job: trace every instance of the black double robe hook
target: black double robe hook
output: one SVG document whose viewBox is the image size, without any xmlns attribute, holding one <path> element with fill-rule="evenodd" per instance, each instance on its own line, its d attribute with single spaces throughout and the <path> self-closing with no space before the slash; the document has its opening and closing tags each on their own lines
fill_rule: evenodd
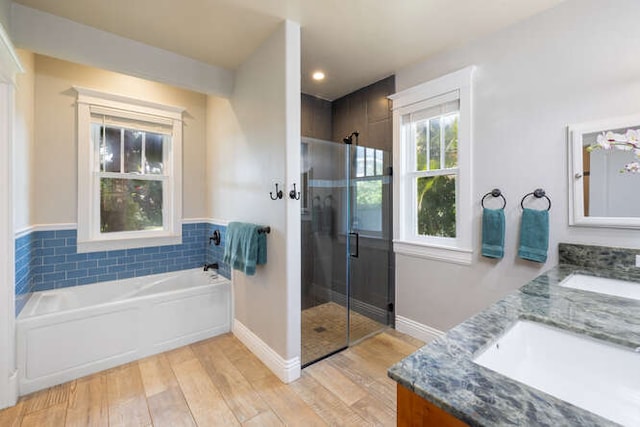
<svg viewBox="0 0 640 427">
<path fill-rule="evenodd" d="M 301 194 L 298 190 L 298 192 L 296 192 L 296 185 L 297 184 L 293 183 L 293 190 L 290 191 L 289 194 L 290 199 L 298 200 L 301 198 Z"/>
<path fill-rule="evenodd" d="M 275 183 L 275 198 L 273 192 L 269 192 L 271 200 L 275 200 L 282 199 L 283 197 L 283 191 L 278 189 L 278 185 L 279 184 Z"/>
</svg>

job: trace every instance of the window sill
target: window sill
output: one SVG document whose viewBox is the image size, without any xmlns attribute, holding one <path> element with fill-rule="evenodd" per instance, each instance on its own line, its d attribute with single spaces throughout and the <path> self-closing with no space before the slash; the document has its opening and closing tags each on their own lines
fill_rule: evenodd
<svg viewBox="0 0 640 427">
<path fill-rule="evenodd" d="M 118 250 L 140 248 L 181 244 L 182 242 L 182 235 L 171 235 L 167 236 L 152 237 L 140 238 L 116 239 L 110 240 L 88 241 L 77 241 L 77 253 L 85 253 L 101 251 Z"/>
<path fill-rule="evenodd" d="M 446 246 L 428 245 L 419 243 L 404 241 L 394 241 L 394 252 L 398 254 L 458 264 L 463 265 L 472 265 L 473 251 L 468 249 Z"/>
</svg>

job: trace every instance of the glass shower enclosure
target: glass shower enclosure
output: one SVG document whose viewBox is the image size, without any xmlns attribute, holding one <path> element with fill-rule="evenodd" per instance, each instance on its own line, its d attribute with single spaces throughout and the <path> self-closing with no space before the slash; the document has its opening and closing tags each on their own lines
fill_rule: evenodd
<svg viewBox="0 0 640 427">
<path fill-rule="evenodd" d="M 381 149 L 359 145 L 357 136 L 351 143 L 339 143 L 303 137 L 301 145 L 302 222 L 302 365 L 305 366 L 343 349 L 393 324 L 393 275 L 391 201 L 391 154 Z"/>
</svg>

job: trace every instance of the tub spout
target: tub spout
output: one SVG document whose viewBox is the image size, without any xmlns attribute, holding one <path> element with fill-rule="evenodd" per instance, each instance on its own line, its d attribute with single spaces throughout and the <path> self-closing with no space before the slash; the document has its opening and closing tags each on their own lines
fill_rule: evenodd
<svg viewBox="0 0 640 427">
<path fill-rule="evenodd" d="M 209 269 L 213 269 L 217 270 L 219 267 L 218 263 L 213 263 L 209 264 L 205 264 L 204 267 L 204 271 L 208 271 Z"/>
</svg>

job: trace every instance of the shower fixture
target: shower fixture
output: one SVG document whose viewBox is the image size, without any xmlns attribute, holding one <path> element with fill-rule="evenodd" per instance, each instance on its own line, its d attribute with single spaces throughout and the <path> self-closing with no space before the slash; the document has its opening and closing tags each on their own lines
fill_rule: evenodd
<svg viewBox="0 0 640 427">
<path fill-rule="evenodd" d="M 357 146 L 359 133 L 358 131 L 354 131 L 348 136 L 343 139 L 343 142 L 346 144 L 352 145 L 353 140 L 354 135 L 356 139 L 356 144 Z"/>
</svg>

